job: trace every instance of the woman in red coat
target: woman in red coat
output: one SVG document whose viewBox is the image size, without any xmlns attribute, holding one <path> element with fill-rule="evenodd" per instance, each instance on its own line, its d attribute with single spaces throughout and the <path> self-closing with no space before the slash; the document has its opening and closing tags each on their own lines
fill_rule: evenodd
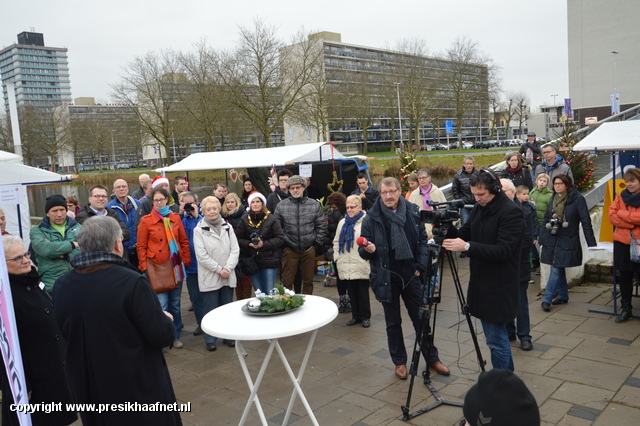
<svg viewBox="0 0 640 426">
<path fill-rule="evenodd" d="M 614 265 L 616 270 L 620 272 L 621 312 L 615 322 L 623 322 L 632 318 L 632 307 L 631 303 L 633 274 L 640 272 L 640 263 L 631 262 L 630 250 L 631 234 L 636 239 L 640 238 L 640 168 L 634 168 L 624 173 L 624 179 L 626 183 L 626 189 L 619 194 L 609 208 L 609 216 L 611 223 L 615 226 L 614 237 Z"/>
<path fill-rule="evenodd" d="M 174 266 L 175 280 L 178 285 L 177 289 L 157 294 L 162 309 L 169 312 L 173 316 L 173 320 L 176 330 L 176 340 L 172 346 L 179 349 L 183 347 L 183 343 L 179 339 L 183 324 L 180 312 L 180 301 L 182 282 L 186 276 L 185 267 L 190 264 L 190 252 L 188 239 L 179 215 L 171 211 L 167 205 L 169 194 L 165 188 L 155 188 L 151 194 L 153 206 L 151 213 L 141 218 L 138 230 L 137 250 L 139 262 L 139 268 L 142 272 L 146 272 L 148 268 L 148 262 L 152 262 L 157 265 L 161 265 L 166 262 L 171 262 Z"/>
</svg>

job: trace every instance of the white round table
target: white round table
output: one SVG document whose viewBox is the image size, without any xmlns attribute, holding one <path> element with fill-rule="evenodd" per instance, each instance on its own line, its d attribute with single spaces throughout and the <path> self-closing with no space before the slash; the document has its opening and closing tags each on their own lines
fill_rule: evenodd
<svg viewBox="0 0 640 426">
<path fill-rule="evenodd" d="M 269 316 L 252 315 L 242 311 L 242 306 L 246 304 L 248 300 L 242 300 L 227 304 L 215 309 L 204 316 L 201 326 L 206 333 L 219 338 L 236 340 L 236 351 L 251 393 L 239 424 L 243 425 L 246 420 L 251 404 L 255 404 L 263 424 L 267 426 L 267 421 L 258 398 L 257 393 L 273 351 L 277 351 L 294 386 L 294 390 L 282 424 L 287 424 L 297 395 L 299 395 L 313 423 L 319 425 L 300 386 L 301 381 L 319 328 L 333 321 L 338 315 L 337 305 L 331 300 L 321 297 L 309 295 L 305 295 L 305 304 L 292 312 Z M 309 342 L 297 377 L 293 372 L 277 339 L 298 335 L 307 332 L 311 332 Z M 241 341 L 269 340 L 269 346 L 255 382 L 253 382 L 244 359 L 247 354 Z"/>
</svg>

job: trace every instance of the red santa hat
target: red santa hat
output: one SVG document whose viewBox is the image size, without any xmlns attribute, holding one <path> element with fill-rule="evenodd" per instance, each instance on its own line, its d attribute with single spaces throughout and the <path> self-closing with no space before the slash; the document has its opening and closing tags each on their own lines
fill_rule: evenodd
<svg viewBox="0 0 640 426">
<path fill-rule="evenodd" d="M 169 185 L 169 181 L 168 178 L 161 176 L 157 176 L 153 179 L 152 184 L 152 188 L 155 189 L 158 185 L 162 184 L 166 184 Z"/>
</svg>

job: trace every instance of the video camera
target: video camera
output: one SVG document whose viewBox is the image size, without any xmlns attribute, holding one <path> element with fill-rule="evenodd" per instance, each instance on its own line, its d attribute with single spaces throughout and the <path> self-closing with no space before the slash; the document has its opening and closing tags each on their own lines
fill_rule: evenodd
<svg viewBox="0 0 640 426">
<path fill-rule="evenodd" d="M 435 208 L 432 210 L 423 210 L 420 212 L 421 218 L 421 222 L 432 224 L 433 226 L 432 232 L 435 237 L 444 237 L 446 234 L 448 229 L 448 225 L 454 222 L 460 218 L 459 209 L 464 208 L 465 204 L 464 200 L 459 199 L 445 202 L 435 202 L 429 201 L 428 205 Z M 445 208 L 438 208 L 440 207 L 447 207 Z"/>
</svg>

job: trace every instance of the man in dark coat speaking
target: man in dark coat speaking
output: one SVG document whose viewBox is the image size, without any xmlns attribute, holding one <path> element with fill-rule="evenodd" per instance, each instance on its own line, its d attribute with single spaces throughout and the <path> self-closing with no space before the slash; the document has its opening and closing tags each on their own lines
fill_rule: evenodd
<svg viewBox="0 0 640 426">
<path fill-rule="evenodd" d="M 123 258 L 122 231 L 116 220 L 107 216 L 95 216 L 86 220 L 77 238 L 82 252 L 71 260 L 74 269 L 58 279 L 54 287 L 55 317 L 67 342 L 67 364 L 71 383 L 80 404 L 111 404 L 100 413 L 87 411 L 81 413 L 83 425 L 182 425 L 180 415 L 173 406 L 173 411 L 164 411 L 155 403 L 172 405 L 176 400 L 162 348 L 171 345 L 175 339 L 175 329 L 170 315 L 162 311 L 156 295 L 143 275 Z"/>
<path fill-rule="evenodd" d="M 502 192 L 500 181 L 492 170 L 484 169 L 470 179 L 470 186 L 477 203 L 471 213 L 470 220 L 458 230 L 451 226 L 448 234 L 456 238 L 445 239 L 442 246 L 447 250 L 453 252 L 466 251 L 470 261 L 470 277 L 467 300 L 470 314 L 480 319 L 483 327 L 487 345 L 491 350 L 492 367 L 515 371 L 507 329 L 507 324 L 517 316 L 518 310 L 520 260 L 521 243 L 523 238 L 524 220 L 522 209 Z"/>
</svg>

